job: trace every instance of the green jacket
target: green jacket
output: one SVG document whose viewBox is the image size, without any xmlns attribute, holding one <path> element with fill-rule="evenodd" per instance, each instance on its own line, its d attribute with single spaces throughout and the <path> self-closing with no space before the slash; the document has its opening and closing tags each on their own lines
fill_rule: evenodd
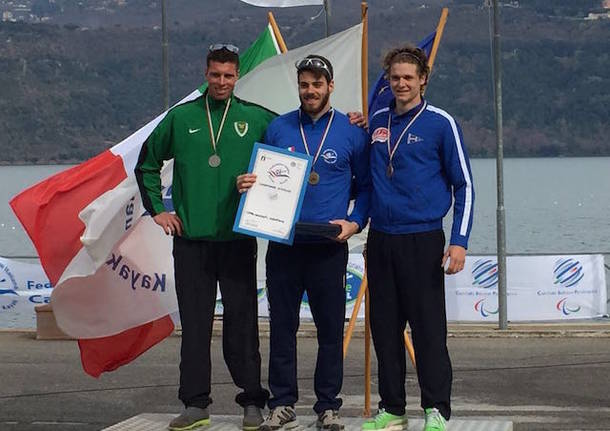
<svg viewBox="0 0 610 431">
<path fill-rule="evenodd" d="M 240 238 L 232 229 L 240 197 L 236 187 L 236 177 L 247 171 L 254 143 L 262 142 L 267 125 L 277 115 L 258 105 L 231 96 L 231 103 L 220 138 L 216 145 L 216 152 L 221 159 L 221 165 L 214 168 L 209 166 L 208 159 L 214 152 L 211 143 L 205 104 L 206 92 L 203 96 L 171 109 L 150 135 L 142 147 L 135 171 L 144 206 L 152 216 L 165 211 L 161 193 L 160 171 L 165 160 L 174 159 L 172 193 L 173 206 L 183 225 L 183 237 L 191 239 L 228 240 Z M 217 134 L 227 101 L 218 101 L 208 98 L 214 132 Z"/>
</svg>

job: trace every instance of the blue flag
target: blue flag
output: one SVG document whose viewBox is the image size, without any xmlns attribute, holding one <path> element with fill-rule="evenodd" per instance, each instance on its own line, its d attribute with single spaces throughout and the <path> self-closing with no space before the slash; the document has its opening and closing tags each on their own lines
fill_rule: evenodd
<svg viewBox="0 0 610 431">
<path fill-rule="evenodd" d="M 380 109 L 387 107 L 393 97 L 388 80 L 384 77 L 384 72 L 381 72 L 375 84 L 369 94 L 368 112 L 369 114 L 369 123 L 373 114 Z M 426 54 L 429 58 L 433 44 L 436 34 L 436 30 L 417 44 L 417 47 L 425 51 Z"/>
</svg>

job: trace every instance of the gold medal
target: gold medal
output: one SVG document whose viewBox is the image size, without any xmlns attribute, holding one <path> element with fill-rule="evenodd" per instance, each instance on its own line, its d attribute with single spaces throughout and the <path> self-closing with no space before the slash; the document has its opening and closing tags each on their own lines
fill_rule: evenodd
<svg viewBox="0 0 610 431">
<path fill-rule="evenodd" d="M 221 165 L 221 161 L 220 157 L 216 154 L 213 154 L 209 157 L 208 162 L 210 167 L 215 168 Z"/>
<path fill-rule="evenodd" d="M 308 181 L 310 185 L 315 185 L 319 183 L 320 177 L 318 173 L 314 171 L 311 171 Z"/>
</svg>

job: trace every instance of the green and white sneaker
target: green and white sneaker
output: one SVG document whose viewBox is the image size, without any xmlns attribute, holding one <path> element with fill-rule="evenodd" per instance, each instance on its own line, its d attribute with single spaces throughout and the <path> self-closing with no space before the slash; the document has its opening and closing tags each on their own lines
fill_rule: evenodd
<svg viewBox="0 0 610 431">
<path fill-rule="evenodd" d="M 401 416 L 391 414 L 380 408 L 376 416 L 365 421 L 362 426 L 362 431 L 396 431 L 407 430 L 408 422 L 406 414 Z"/>
<path fill-rule="evenodd" d="M 424 431 L 446 431 L 446 421 L 437 408 L 429 408 L 425 410 L 425 420 Z"/>
<path fill-rule="evenodd" d="M 183 412 L 169 423 L 168 429 L 171 431 L 188 431 L 198 429 L 210 425 L 210 421 L 209 412 L 207 408 L 190 407 L 185 408 Z"/>
</svg>

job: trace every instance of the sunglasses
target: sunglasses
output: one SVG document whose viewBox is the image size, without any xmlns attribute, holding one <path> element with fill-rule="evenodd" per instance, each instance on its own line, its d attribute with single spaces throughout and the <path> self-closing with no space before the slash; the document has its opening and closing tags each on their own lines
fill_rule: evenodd
<svg viewBox="0 0 610 431">
<path fill-rule="evenodd" d="M 294 63 L 298 71 L 311 68 L 324 70 L 329 78 L 332 79 L 332 74 L 328 66 L 325 61 L 319 58 L 315 57 L 305 58 Z"/>
<path fill-rule="evenodd" d="M 209 51 L 211 52 L 220 50 L 225 49 L 235 54 L 239 54 L 239 48 L 236 46 L 232 44 L 216 43 L 218 44 L 213 44 L 209 46 Z"/>
</svg>

